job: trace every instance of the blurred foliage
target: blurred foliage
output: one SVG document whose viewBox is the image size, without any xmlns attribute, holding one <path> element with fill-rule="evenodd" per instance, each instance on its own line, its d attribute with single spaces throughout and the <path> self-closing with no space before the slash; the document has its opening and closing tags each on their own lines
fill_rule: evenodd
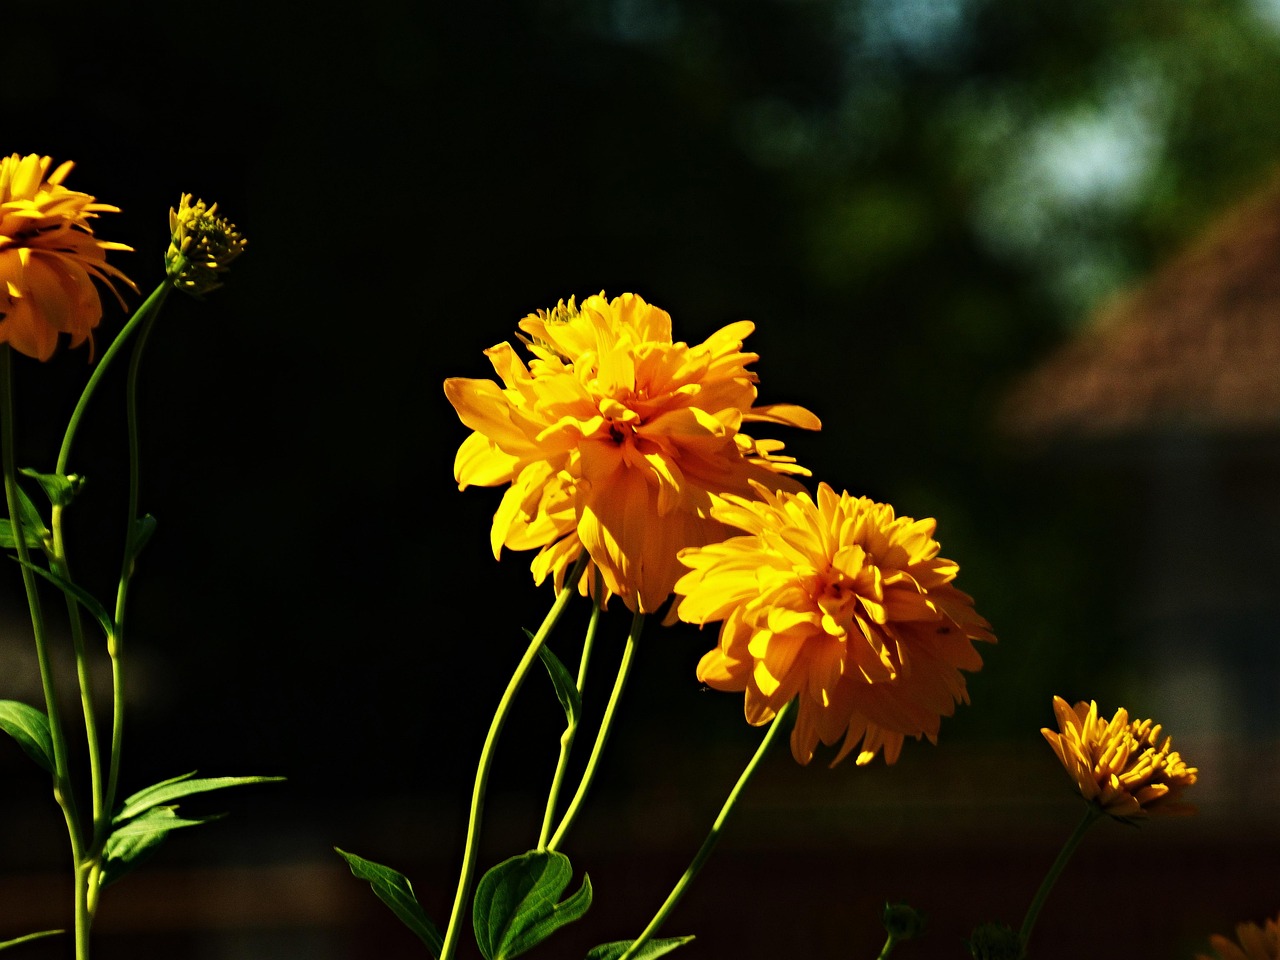
<svg viewBox="0 0 1280 960">
<path fill-rule="evenodd" d="M 51 64 L 34 45 L 10 44 L 10 74 L 40 80 L 0 87 L 8 148 L 76 159 L 73 185 L 126 208 L 106 235 L 133 243 L 140 282 L 157 273 L 165 208 L 184 190 L 218 202 L 249 236 L 249 250 L 207 311 L 184 307 L 150 345 L 150 444 L 163 454 L 146 472 L 146 505 L 161 521 L 138 591 L 136 630 L 157 657 L 149 738 L 187 737 L 205 770 L 219 740 L 232 758 L 321 766 L 341 755 L 361 785 L 406 777 L 383 730 L 419 730 L 423 747 L 468 768 L 501 678 L 476 674 L 519 624 L 472 624 L 476 610 L 540 609 L 520 555 L 494 565 L 483 542 L 496 496 L 454 490 L 448 468 L 463 433 L 438 391 L 445 375 L 486 375 L 480 349 L 508 336 L 521 315 L 566 295 L 632 289 L 673 312 L 679 333 L 693 341 L 733 318 L 756 319 L 763 400 L 805 402 L 826 420 L 822 436 L 786 439 L 821 479 L 939 519 L 939 539 L 1001 638 L 954 729 L 1009 732 L 1047 722 L 1050 694 L 1104 698 L 1125 668 L 1122 592 L 1098 558 L 1124 550 L 1124 515 L 1142 495 L 1113 465 L 1026 460 L 996 434 L 993 415 L 1009 384 L 1085 320 L 1102 295 L 1141 276 L 1223 206 L 1267 178 L 1280 152 L 1280 8 L 1274 0 L 1143 0 L 1029 4 L 1016 0 L 534 0 L 445 4 L 374 0 L 332 11 L 259 4 L 102 6 L 71 10 L 89 44 Z M 696 688 L 690 674 L 706 636 L 661 641 L 680 651 L 679 675 L 661 663 L 673 701 Z M 193 587 L 217 596 L 224 609 L 216 624 L 198 614 Z M 62 356 L 51 366 L 67 384 L 83 377 L 83 358 Z M 23 407 L 57 420 L 63 413 L 51 399 Z M 83 449 L 109 465 L 113 440 Z M 10 11 L 15 36 L 37 11 Z M 23 429 L 34 461 L 39 425 Z M 442 736 L 431 719 L 468 733 Z"/>
</svg>

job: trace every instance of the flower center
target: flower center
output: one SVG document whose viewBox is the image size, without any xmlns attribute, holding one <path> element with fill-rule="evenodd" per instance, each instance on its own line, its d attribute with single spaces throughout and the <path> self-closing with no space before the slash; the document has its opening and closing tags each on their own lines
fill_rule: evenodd
<svg viewBox="0 0 1280 960">
<path fill-rule="evenodd" d="M 852 583 L 837 571 L 830 570 L 820 578 L 821 589 L 814 594 L 818 606 L 835 620 L 842 622 L 851 619 L 858 597 Z"/>
</svg>

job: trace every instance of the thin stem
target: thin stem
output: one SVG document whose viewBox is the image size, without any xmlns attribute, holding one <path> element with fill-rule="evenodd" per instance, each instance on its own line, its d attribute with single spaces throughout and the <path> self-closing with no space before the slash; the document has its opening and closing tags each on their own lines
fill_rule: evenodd
<svg viewBox="0 0 1280 960">
<path fill-rule="evenodd" d="M 101 761 L 90 665 L 86 649 L 83 623 L 78 603 L 68 595 L 66 603 L 86 738 L 90 775 L 93 833 L 97 835 L 109 819 L 103 805 Z M 52 521 L 53 549 L 49 559 L 52 570 L 65 581 L 72 582 L 69 564 L 66 557 L 62 523 L 63 506 L 55 504 L 52 508 Z"/>
<path fill-rule="evenodd" d="M 1102 809 L 1094 803 L 1089 803 L 1084 815 L 1062 848 L 1039 888 L 1027 912 L 1019 932 L 1019 938 L 1025 953 L 1035 923 L 1056 881 L 1090 826 L 1103 815 Z"/>
<path fill-rule="evenodd" d="M 534 635 L 500 699 L 483 746 L 474 785 L 461 873 L 439 960 L 450 960 L 456 952 L 461 932 L 461 916 L 474 879 L 481 820 L 489 773 L 493 762 L 496 744 L 516 696 L 548 636 L 559 620 L 572 596 L 588 557 L 585 549 L 538 630 Z"/>
<path fill-rule="evenodd" d="M 709 858 L 719 840 L 728 817 L 746 786 L 760 765 L 766 754 L 785 728 L 795 707 L 796 701 L 792 700 L 778 712 L 765 736 L 728 796 L 702 845 L 686 870 L 649 924 L 618 960 L 627 960 L 636 955 L 637 951 L 654 936 L 683 896 Z"/>
<path fill-rule="evenodd" d="M 560 752 L 546 806 L 538 844 L 538 850 L 545 850 L 551 833 L 553 820 L 569 757 L 579 724 L 576 715 L 567 726 L 561 737 Z M 583 644 L 576 684 L 580 705 L 601 611 L 600 603 L 596 602 L 593 607 Z M 597 568 L 595 577 L 596 583 L 595 597 L 604 597 L 603 579 Z"/>
<path fill-rule="evenodd" d="M 75 436 L 84 413 L 106 370 L 137 326 L 162 306 L 172 286 L 172 281 L 166 279 L 150 294 L 120 331 L 96 366 L 85 387 L 68 422 L 55 469 L 57 474 L 65 474 Z"/>
<path fill-rule="evenodd" d="M 109 828 L 112 789 L 103 790 L 101 753 L 99 743 L 89 661 L 86 650 L 83 622 L 78 604 L 68 596 L 66 600 L 86 735 L 92 804 L 93 839 L 89 855 L 97 856 Z M 74 438 L 90 401 L 112 361 L 139 324 L 155 318 L 172 285 L 167 281 L 156 288 L 115 337 L 88 380 L 68 422 L 55 468 L 57 474 L 66 475 Z M 65 544 L 64 523 L 65 505 L 54 503 L 51 514 L 53 549 L 50 561 L 54 572 L 67 581 L 72 580 Z M 113 704 L 119 705 L 119 683 L 113 683 Z M 113 660 L 113 675 L 117 672 Z"/>
<path fill-rule="evenodd" d="M 20 565 L 31 618 L 37 658 L 45 699 L 54 756 L 53 787 L 55 799 L 62 809 L 68 832 L 74 868 L 78 882 L 82 851 L 79 821 L 68 775 L 67 748 L 58 706 L 56 686 L 49 656 L 42 608 L 21 521 L 14 451 L 14 418 L 12 388 L 12 351 L 7 343 L 0 346 L 0 448 L 6 501 L 17 555 Z M 77 882 L 74 899 L 76 926 L 77 958 L 87 958 L 87 923 L 83 914 L 80 888 Z"/>
<path fill-rule="evenodd" d="M 633 664 L 636 648 L 644 625 L 645 615 L 638 612 L 634 615 L 612 691 L 586 767 L 581 778 L 577 789 L 560 823 L 545 849 L 553 850 L 557 849 L 579 813 L 598 768 L 599 763 L 612 728 L 614 718 Z"/>
<path fill-rule="evenodd" d="M 129 474 L 125 539 L 114 615 L 115 631 L 107 647 L 111 662 L 113 699 L 111 751 L 105 805 L 109 815 L 117 794 L 124 733 L 125 681 L 124 646 L 126 631 L 126 614 L 129 585 L 134 571 L 137 548 L 140 489 L 140 448 L 137 394 L 139 374 L 145 346 L 159 316 L 169 285 L 163 283 L 137 313 L 134 319 L 146 312 L 131 355 L 126 384 L 126 417 L 128 433 Z M 96 850 L 106 841 L 110 821 L 104 821 L 95 838 Z"/>
<path fill-rule="evenodd" d="M 887 960 L 897 942 L 896 938 L 891 934 L 889 934 L 876 960 Z"/>
</svg>

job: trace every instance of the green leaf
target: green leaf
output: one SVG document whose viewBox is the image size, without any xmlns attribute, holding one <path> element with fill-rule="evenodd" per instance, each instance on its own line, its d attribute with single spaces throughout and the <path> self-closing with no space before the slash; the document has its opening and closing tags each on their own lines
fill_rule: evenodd
<svg viewBox="0 0 1280 960">
<path fill-rule="evenodd" d="M 473 905 L 473 925 L 478 946 L 486 960 L 510 960 L 540 943 L 560 927 L 581 917 L 590 906 L 592 894 L 589 878 L 584 875 L 582 887 L 564 902 L 556 902 L 572 878 L 572 867 L 568 858 L 559 852 L 534 850 L 507 860 L 490 869 L 479 882 Z"/>
<path fill-rule="evenodd" d="M 581 712 L 581 698 L 575 681 L 558 657 L 545 644 L 539 648 L 538 653 L 551 678 L 558 698 L 564 710 L 569 727 L 576 726 Z"/>
<path fill-rule="evenodd" d="M 6 941 L 0 942 L 0 950 L 38 939 L 59 934 L 65 933 L 65 930 L 60 929 L 42 931 L 26 935 Z"/>
<path fill-rule="evenodd" d="M 233 786 L 257 783 L 283 781 L 284 777 L 269 777 L 259 776 L 204 778 L 192 780 L 195 770 L 143 789 L 125 799 L 120 809 L 113 818 L 112 824 L 119 825 L 158 805 L 189 795 L 221 789 Z"/>
<path fill-rule="evenodd" d="M 0 704 L 0 729 L 9 734 L 29 756 L 51 775 L 54 771 L 54 753 L 48 718 L 42 711 L 17 701 L 3 700 Z"/>
<path fill-rule="evenodd" d="M 0 518 L 0 548 L 11 549 L 17 546 L 14 536 L 11 521 L 6 518 Z M 43 539 L 38 530 L 32 530 L 29 525 L 24 524 L 23 529 L 26 545 L 31 548 L 42 549 L 44 544 Z"/>
<path fill-rule="evenodd" d="M 344 858 L 355 877 L 368 881 L 373 891 L 411 931 L 415 933 L 427 946 L 433 958 L 439 958 L 443 948 L 443 938 L 416 899 L 410 881 L 392 868 L 380 865 L 335 847 L 335 851 Z"/>
<path fill-rule="evenodd" d="M 695 939 L 693 935 L 688 936 L 648 940 L 630 960 L 648 960 L 662 956 Z M 599 945 L 588 952 L 586 960 L 617 960 L 622 957 L 635 940 L 622 940 Z"/>
<path fill-rule="evenodd" d="M 178 817 L 175 805 L 153 807 L 135 819 L 115 829 L 108 837 L 104 846 L 101 885 L 105 886 L 118 880 L 137 866 L 173 830 L 219 819 L 221 815 L 191 819 Z"/>
<path fill-rule="evenodd" d="M 19 472 L 23 475 L 35 479 L 54 506 L 65 506 L 71 502 L 83 486 L 84 478 L 77 475 L 44 474 L 29 468 L 22 468 Z"/>
<path fill-rule="evenodd" d="M 157 522 L 152 514 L 148 514 L 134 520 L 128 561 L 134 561 L 149 541 L 155 530 Z"/>
<path fill-rule="evenodd" d="M 50 536 L 48 528 L 36 507 L 24 490 L 19 485 L 16 489 L 18 499 L 20 518 L 24 539 L 28 546 L 44 550 L 46 538 Z M 3 519 L 3 526 L 0 530 L 0 546 L 11 548 L 16 546 L 10 519 Z"/>
<path fill-rule="evenodd" d="M 114 621 L 102 604 L 85 589 L 59 576 L 32 563 L 18 560 L 20 564 L 52 583 L 77 602 L 96 620 L 108 640 L 116 634 Z"/>
</svg>

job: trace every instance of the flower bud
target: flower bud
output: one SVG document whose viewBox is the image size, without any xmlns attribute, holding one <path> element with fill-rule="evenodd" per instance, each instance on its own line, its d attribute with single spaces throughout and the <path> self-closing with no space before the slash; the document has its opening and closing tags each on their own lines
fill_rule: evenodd
<svg viewBox="0 0 1280 960">
<path fill-rule="evenodd" d="M 170 210 L 171 242 L 165 256 L 166 273 L 177 288 L 199 297 L 221 286 L 218 275 L 226 271 L 243 250 L 247 241 L 229 221 L 217 216 L 217 203 L 207 206 L 199 199 L 192 206 L 190 194 L 183 194 L 177 210 Z"/>
</svg>

